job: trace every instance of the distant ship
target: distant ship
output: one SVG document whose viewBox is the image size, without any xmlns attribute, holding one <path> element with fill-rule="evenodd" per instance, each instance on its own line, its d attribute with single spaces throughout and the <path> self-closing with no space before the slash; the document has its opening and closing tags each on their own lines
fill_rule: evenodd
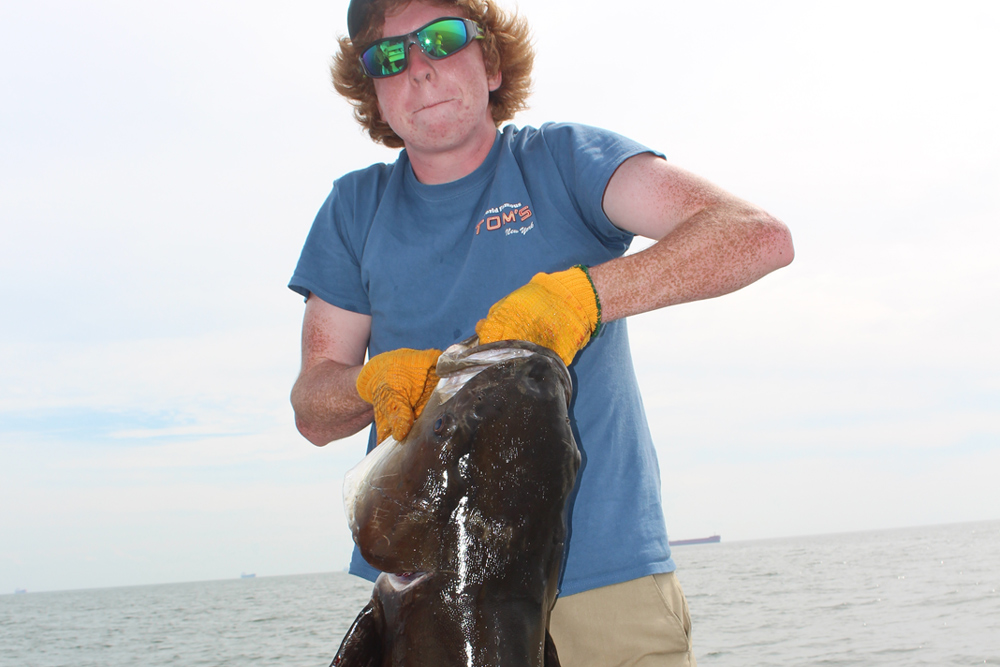
<svg viewBox="0 0 1000 667">
<path fill-rule="evenodd" d="M 718 535 L 713 535 L 708 537 L 682 540 L 671 540 L 668 542 L 669 546 L 678 546 L 700 544 L 719 543 L 722 538 Z"/>
<path fill-rule="evenodd" d="M 27 593 L 27 590 L 22 588 L 15 588 L 14 594 L 23 594 Z"/>
<path fill-rule="evenodd" d="M 241 573 L 240 578 L 244 579 L 251 578 L 255 578 L 257 574 L 250 572 L 252 573 L 247 573 L 243 572 L 245 573 Z"/>
</svg>

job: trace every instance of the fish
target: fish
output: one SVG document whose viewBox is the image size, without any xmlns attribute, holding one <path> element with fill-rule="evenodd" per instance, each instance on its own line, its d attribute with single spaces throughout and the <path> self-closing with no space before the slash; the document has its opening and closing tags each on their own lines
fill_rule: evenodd
<svg viewBox="0 0 1000 667">
<path fill-rule="evenodd" d="M 437 364 L 440 381 L 403 442 L 388 437 L 345 477 L 345 507 L 353 537 L 364 559 L 382 572 L 375 581 L 372 598 L 352 623 L 330 667 L 559 667 L 558 653 L 548 630 L 550 613 L 555 603 L 567 536 L 566 506 L 582 459 L 568 418 L 573 385 L 566 366 L 552 350 L 523 341 L 500 341 L 480 346 L 475 337 L 446 349 Z"/>
</svg>

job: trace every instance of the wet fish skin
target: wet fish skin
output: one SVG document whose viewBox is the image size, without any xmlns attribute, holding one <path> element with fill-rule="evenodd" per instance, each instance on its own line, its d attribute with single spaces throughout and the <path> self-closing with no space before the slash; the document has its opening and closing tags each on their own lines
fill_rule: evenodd
<svg viewBox="0 0 1000 667">
<path fill-rule="evenodd" d="M 469 355 L 509 348 L 526 353 L 488 366 L 465 383 L 450 399 L 436 392 L 406 438 L 365 479 L 354 500 L 354 535 L 364 559 L 384 572 L 376 581 L 372 598 L 348 632 L 332 664 L 344 667 L 367 665 L 383 667 L 557 667 L 559 658 L 547 632 L 549 614 L 555 601 L 566 533 L 565 505 L 576 478 L 580 457 L 567 416 L 572 387 L 565 365 L 552 352 L 526 343 L 507 341 L 474 348 L 452 360 L 454 373 L 467 371 Z M 448 360 L 438 373 L 449 374 Z"/>
</svg>

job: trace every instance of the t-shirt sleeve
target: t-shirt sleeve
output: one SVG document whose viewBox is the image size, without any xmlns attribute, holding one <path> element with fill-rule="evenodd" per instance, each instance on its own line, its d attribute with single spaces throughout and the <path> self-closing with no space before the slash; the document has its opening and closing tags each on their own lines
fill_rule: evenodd
<svg viewBox="0 0 1000 667">
<path fill-rule="evenodd" d="M 338 181 L 317 214 L 303 247 L 298 263 L 288 286 L 307 299 L 311 292 L 330 304 L 353 312 L 369 315 L 371 311 L 367 290 L 363 283 L 360 258 L 363 245 L 363 234 L 362 223 L 350 212 L 354 209 L 345 199 L 349 198 L 350 190 L 349 185 Z"/>
<path fill-rule="evenodd" d="M 569 194 L 581 217 L 593 233 L 608 246 L 624 242 L 626 246 L 633 238 L 632 234 L 615 226 L 603 210 L 603 198 L 606 187 L 612 176 L 625 160 L 636 155 L 648 152 L 663 157 L 662 153 L 650 149 L 642 144 L 611 131 L 584 125 L 565 123 L 544 124 L 540 129 L 542 136 Z"/>
</svg>

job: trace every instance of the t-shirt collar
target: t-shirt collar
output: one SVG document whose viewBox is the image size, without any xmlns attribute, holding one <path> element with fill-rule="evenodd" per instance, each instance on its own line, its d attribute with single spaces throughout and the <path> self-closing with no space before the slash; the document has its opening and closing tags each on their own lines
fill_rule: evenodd
<svg viewBox="0 0 1000 667">
<path fill-rule="evenodd" d="M 404 169 L 403 175 L 406 187 L 423 199 L 432 200 L 441 200 L 458 196 L 466 192 L 479 189 L 493 177 L 500 154 L 501 132 L 497 130 L 491 150 L 481 164 L 471 173 L 457 180 L 441 184 L 424 184 L 417 180 L 404 148 L 400 153 L 397 165 Z"/>
</svg>

